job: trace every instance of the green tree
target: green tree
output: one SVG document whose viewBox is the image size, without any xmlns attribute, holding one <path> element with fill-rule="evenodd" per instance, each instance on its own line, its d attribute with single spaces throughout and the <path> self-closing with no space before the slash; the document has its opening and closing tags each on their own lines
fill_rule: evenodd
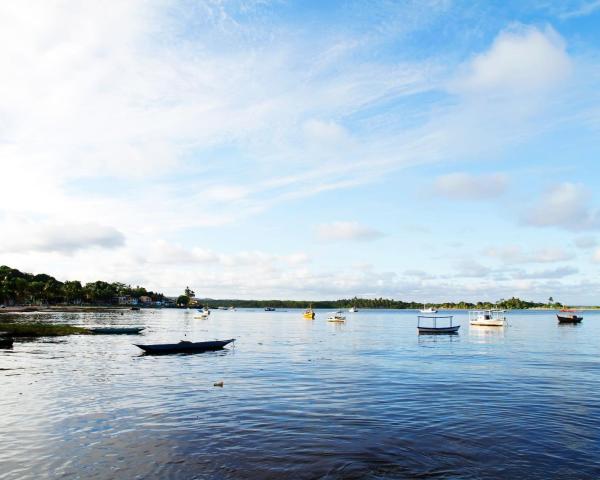
<svg viewBox="0 0 600 480">
<path fill-rule="evenodd" d="M 192 298 L 195 296 L 195 292 L 188 287 L 190 286 L 186 286 L 184 293 L 184 295 L 188 297 L 188 298 Z"/>
<path fill-rule="evenodd" d="M 177 300 L 176 304 L 179 306 L 186 306 L 188 305 L 190 301 L 190 297 L 189 297 L 186 295 L 180 295 Z"/>
</svg>

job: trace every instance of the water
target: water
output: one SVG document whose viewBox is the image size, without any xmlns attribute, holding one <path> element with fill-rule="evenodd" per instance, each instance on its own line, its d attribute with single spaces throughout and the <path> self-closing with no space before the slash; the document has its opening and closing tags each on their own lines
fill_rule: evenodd
<svg viewBox="0 0 600 480">
<path fill-rule="evenodd" d="M 317 312 L 316 321 L 304 320 L 299 311 L 214 311 L 208 320 L 194 319 L 195 310 L 152 310 L 126 313 L 44 314 L 23 316 L 57 322 L 92 325 L 125 324 L 147 326 L 143 336 L 75 336 L 15 344 L 13 350 L 0 350 L 0 480 L 49 478 L 122 479 L 216 478 L 221 479 L 339 479 L 436 478 L 451 479 L 542 478 L 600 479 L 600 313 L 587 312 L 582 325 L 559 326 L 552 312 L 511 312 L 507 328 L 469 327 L 465 313 L 455 314 L 462 327 L 458 336 L 417 336 L 415 311 L 364 311 L 349 315 L 345 325 L 326 323 L 327 312 Z M 237 338 L 234 349 L 197 355 L 143 356 L 131 342 L 154 343 L 177 341 L 185 336 L 192 340 Z M 222 379 L 224 388 L 212 386 Z"/>
</svg>

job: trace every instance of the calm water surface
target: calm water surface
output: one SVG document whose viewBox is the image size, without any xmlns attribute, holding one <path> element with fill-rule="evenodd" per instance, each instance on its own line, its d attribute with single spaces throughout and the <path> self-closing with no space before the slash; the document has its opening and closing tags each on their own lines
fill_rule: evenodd
<svg viewBox="0 0 600 480">
<path fill-rule="evenodd" d="M 333 479 L 440 478 L 446 479 L 547 478 L 600 479 L 600 313 L 587 313 L 581 326 L 560 326 L 549 312 L 510 312 L 508 328 L 469 327 L 465 313 L 455 314 L 462 326 L 459 336 L 418 337 L 415 311 L 363 311 L 349 316 L 345 325 L 326 323 L 327 312 L 318 312 L 315 322 L 302 319 L 299 311 L 214 311 L 208 320 L 194 319 L 195 311 L 150 310 L 135 313 L 41 314 L 26 317 L 88 325 L 128 324 L 148 327 L 142 336 L 79 336 L 15 343 L 13 350 L 0 350 L 0 480 L 46 478 L 127 479 L 212 478 L 227 479 L 314 478 Z M 183 338 L 198 340 L 237 338 L 234 349 L 196 355 L 144 356 L 131 343 L 172 342 Z M 212 386 L 222 379 L 224 388 Z"/>
</svg>

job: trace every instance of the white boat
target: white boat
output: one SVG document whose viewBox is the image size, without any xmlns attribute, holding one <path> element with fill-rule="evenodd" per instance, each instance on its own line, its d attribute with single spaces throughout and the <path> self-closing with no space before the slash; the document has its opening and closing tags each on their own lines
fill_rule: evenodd
<svg viewBox="0 0 600 480">
<path fill-rule="evenodd" d="M 427 313 L 425 314 L 433 313 L 437 313 L 438 311 L 438 310 L 431 307 L 426 308 L 424 303 L 423 305 L 423 309 L 420 310 L 420 313 Z"/>
<path fill-rule="evenodd" d="M 354 307 L 352 307 L 349 309 L 349 313 L 355 313 L 359 311 L 358 308 L 357 308 L 353 306 Z"/>
<path fill-rule="evenodd" d="M 331 322 L 344 322 L 346 319 L 346 317 L 342 315 L 342 311 L 336 311 L 338 312 L 334 312 L 328 317 L 328 321 Z"/>
<path fill-rule="evenodd" d="M 200 313 L 199 317 L 202 318 L 208 318 L 210 314 L 210 310 L 209 309 L 205 307 L 204 309 L 197 311 Z"/>
<path fill-rule="evenodd" d="M 231 306 L 227 309 L 231 311 L 235 311 L 237 309 L 233 306 Z"/>
<path fill-rule="evenodd" d="M 507 322 L 503 310 L 479 310 L 475 311 L 469 311 L 469 321 L 470 325 L 477 326 L 496 326 L 501 327 L 505 326 Z"/>
</svg>

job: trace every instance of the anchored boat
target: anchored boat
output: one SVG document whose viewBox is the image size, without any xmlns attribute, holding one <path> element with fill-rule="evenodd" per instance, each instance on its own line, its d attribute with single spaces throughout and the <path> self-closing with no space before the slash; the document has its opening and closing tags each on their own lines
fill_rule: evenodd
<svg viewBox="0 0 600 480">
<path fill-rule="evenodd" d="M 453 316 L 435 316 L 419 315 L 417 328 L 419 334 L 457 334 L 461 325 L 453 325 Z M 441 325 L 438 324 L 441 320 Z M 421 324 L 425 322 L 425 325 Z"/>
<path fill-rule="evenodd" d="M 346 317 L 342 315 L 342 311 L 338 311 L 333 313 L 328 317 L 328 321 L 331 322 L 337 323 L 341 323 L 345 322 L 346 318 Z"/>
<path fill-rule="evenodd" d="M 502 310 L 479 310 L 475 311 L 469 311 L 469 321 L 470 325 L 477 326 L 495 326 L 502 327 L 506 325 L 506 317 L 503 315 L 504 311 Z"/>
<path fill-rule="evenodd" d="M 579 323 L 583 320 L 583 316 L 579 315 L 579 311 L 571 309 L 563 309 L 557 314 L 558 322 L 561 323 Z"/>
<path fill-rule="evenodd" d="M 312 308 L 312 305 L 311 305 L 304 311 L 303 316 L 303 318 L 307 319 L 311 319 L 311 320 L 315 318 L 315 313 Z"/>
<path fill-rule="evenodd" d="M 235 341 L 235 339 L 228 339 L 230 340 L 216 341 L 196 342 L 182 341 L 172 344 L 161 344 L 147 345 L 133 344 L 147 353 L 154 354 L 188 353 L 199 353 L 209 351 L 214 351 L 223 349 L 227 345 Z"/>
<path fill-rule="evenodd" d="M 438 310 L 432 307 L 430 307 L 426 308 L 425 304 L 423 304 L 423 309 L 420 310 L 420 313 L 437 313 L 438 311 Z"/>
<path fill-rule="evenodd" d="M 146 328 L 144 327 L 94 327 L 89 329 L 89 331 L 94 334 L 138 334 Z"/>
</svg>

